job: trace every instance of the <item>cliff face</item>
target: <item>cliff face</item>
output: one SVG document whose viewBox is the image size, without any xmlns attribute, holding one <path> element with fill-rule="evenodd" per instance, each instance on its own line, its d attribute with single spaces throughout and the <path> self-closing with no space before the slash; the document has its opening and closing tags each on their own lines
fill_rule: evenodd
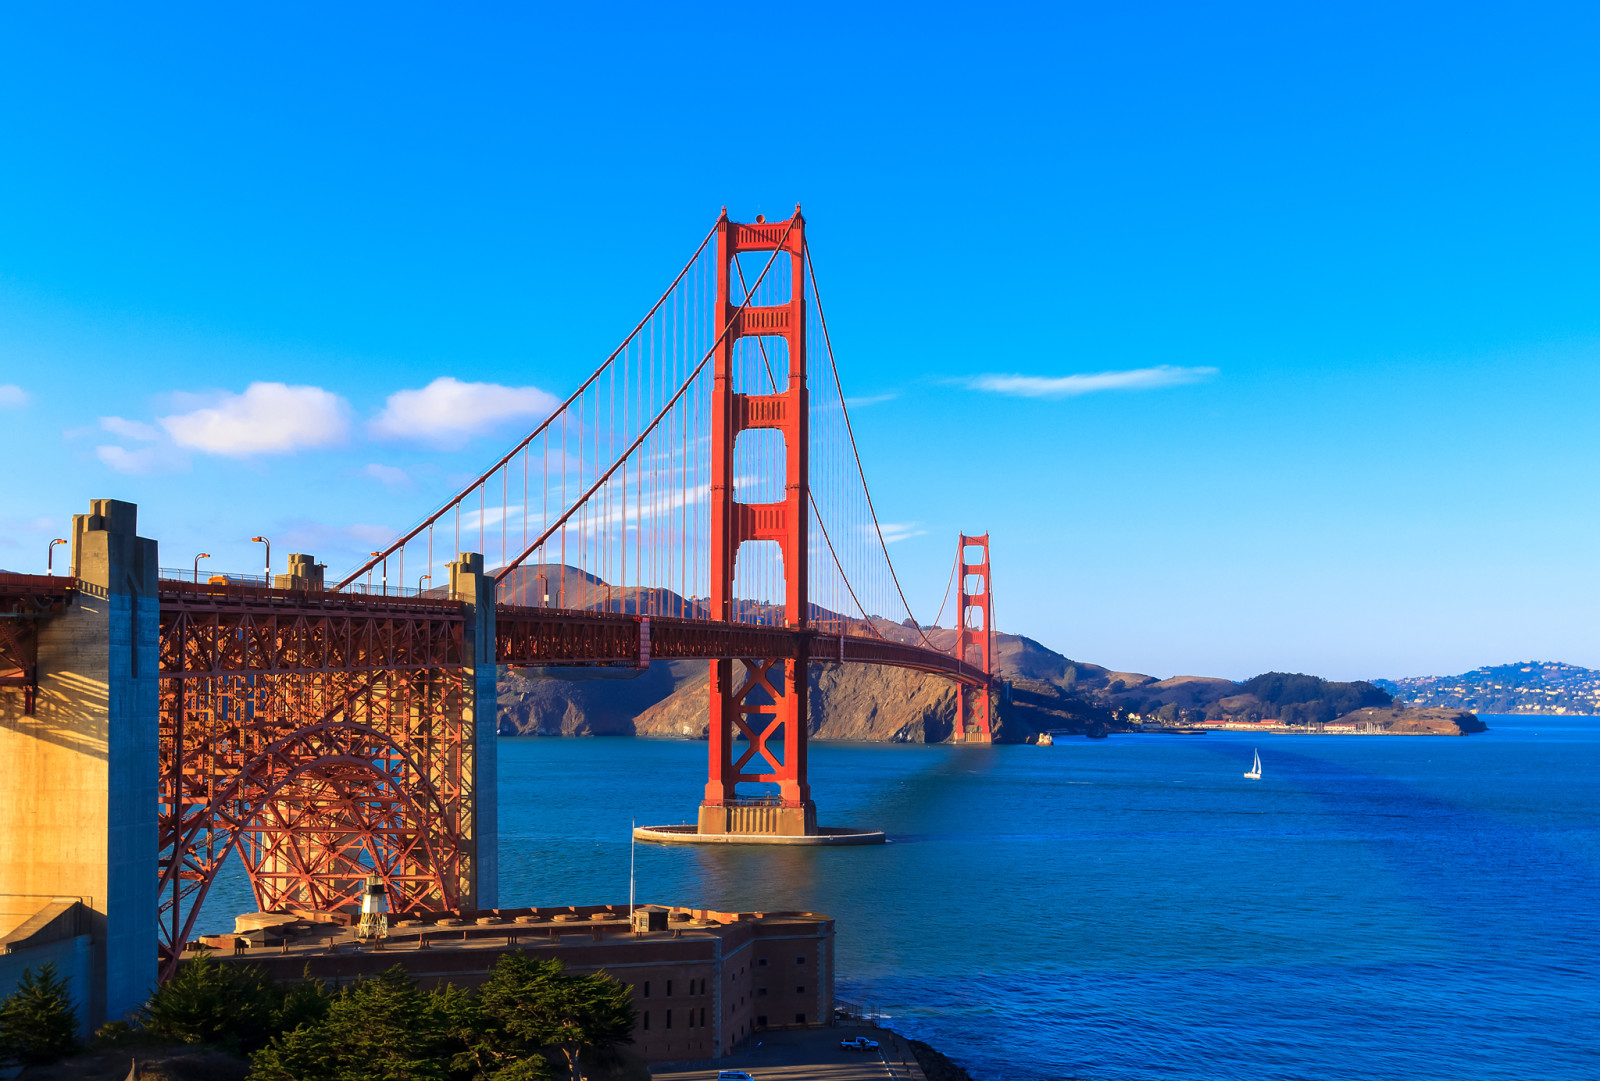
<svg viewBox="0 0 1600 1081">
<path fill-rule="evenodd" d="M 1305 676 L 1269 673 L 1242 684 L 1214 677 L 1178 676 L 1162 680 L 1072 660 L 1020 635 L 995 635 L 995 671 L 1012 687 L 1009 700 L 996 703 L 995 737 L 1001 742 L 1023 742 L 1044 731 L 1101 734 L 1129 727 L 1115 718 L 1133 713 L 1173 721 L 1279 718 L 1375 725 L 1396 734 L 1462 734 L 1486 729 L 1473 713 L 1452 709 L 1413 709 L 1376 705 L 1389 697 L 1365 684 L 1337 684 Z M 687 739 L 706 738 L 708 713 L 707 664 L 703 661 L 658 661 L 646 671 L 588 669 L 502 670 L 499 685 L 499 729 L 504 734 L 648 736 Z M 807 722 L 810 734 L 818 739 L 939 743 L 952 738 L 956 696 L 954 684 L 943 677 L 886 666 L 812 664 Z M 575 574 L 538 577 L 534 591 L 563 589 L 568 600 L 596 584 Z M 921 642 L 918 630 L 875 619 L 876 633 L 899 642 Z M 952 650 L 956 631 L 936 628 L 925 633 L 932 648 Z"/>
<path fill-rule="evenodd" d="M 500 734 L 517 735 L 531 734 L 576 736 L 637 734 L 635 719 L 650 707 L 670 697 L 679 686 L 698 677 L 704 683 L 706 668 L 705 662 L 655 662 L 647 672 L 594 669 L 501 669 L 498 685 L 498 722 Z"/>
<path fill-rule="evenodd" d="M 502 670 L 499 683 L 499 728 L 502 734 L 588 735 L 628 735 L 697 739 L 706 737 L 708 706 L 708 665 L 702 661 L 657 662 L 645 673 L 588 669 Z M 811 667 L 808 718 L 809 734 L 820 739 L 939 743 L 952 737 L 956 695 L 954 684 L 943 677 L 886 666 L 818 664 Z M 1026 637 L 996 635 L 996 671 L 1014 685 L 1012 701 L 996 703 L 996 737 L 1002 741 L 1019 742 L 1046 730 L 1079 732 L 1117 727 L 1109 710 L 1086 699 L 1095 686 L 1106 684 L 1106 668 L 1073 662 Z M 879 625 L 884 636 L 911 641 L 916 632 L 885 622 Z M 928 632 L 935 648 L 953 644 L 953 630 Z"/>
<path fill-rule="evenodd" d="M 951 737 L 956 693 L 949 681 L 906 670 L 864 665 L 813 665 L 810 672 L 808 703 L 808 732 L 818 739 L 912 742 L 938 742 Z M 684 738 L 706 738 L 709 703 L 708 674 L 703 663 L 697 676 L 679 687 L 672 695 L 645 710 L 635 721 L 636 734 Z"/>
</svg>

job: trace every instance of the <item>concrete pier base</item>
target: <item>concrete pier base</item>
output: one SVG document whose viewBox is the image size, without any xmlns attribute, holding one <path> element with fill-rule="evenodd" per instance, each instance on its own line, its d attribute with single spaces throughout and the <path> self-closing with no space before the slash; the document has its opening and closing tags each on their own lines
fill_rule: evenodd
<svg viewBox="0 0 1600 1081">
<path fill-rule="evenodd" d="M 632 833 L 635 839 L 649 842 L 675 844 L 720 844 L 834 847 L 883 844 L 887 839 L 882 831 L 854 829 L 845 827 L 818 827 L 815 832 L 807 834 L 747 833 L 702 833 L 694 825 L 637 826 Z"/>
</svg>

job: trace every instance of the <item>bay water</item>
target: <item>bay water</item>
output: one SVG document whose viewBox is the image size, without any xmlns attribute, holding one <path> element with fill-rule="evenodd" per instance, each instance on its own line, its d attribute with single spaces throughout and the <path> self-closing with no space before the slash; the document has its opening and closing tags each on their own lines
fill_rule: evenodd
<svg viewBox="0 0 1600 1081">
<path fill-rule="evenodd" d="M 1103 741 L 1066 737 L 1054 747 L 812 744 L 810 770 L 822 824 L 878 827 L 890 836 L 884 847 L 829 849 L 637 846 L 638 900 L 730 910 L 809 909 L 837 918 L 838 997 L 879 1010 L 898 1031 L 926 1040 L 969 1068 L 977 1079 L 1090 1079 L 1598 1078 L 1600 1067 L 1600 719 L 1486 716 L 1491 731 L 1466 737 L 1117 735 Z M 705 775 L 704 742 L 526 737 L 500 739 L 501 904 L 509 906 L 624 902 L 628 895 L 630 825 L 692 821 Z M 225 927 L 247 904 L 236 873 L 214 891 L 204 922 Z M 1241 777 L 1259 746 L 1265 775 L 1257 782 Z"/>
</svg>

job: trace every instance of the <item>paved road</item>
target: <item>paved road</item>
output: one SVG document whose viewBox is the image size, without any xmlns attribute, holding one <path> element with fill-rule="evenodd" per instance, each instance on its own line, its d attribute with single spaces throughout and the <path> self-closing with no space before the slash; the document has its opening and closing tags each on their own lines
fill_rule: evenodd
<svg viewBox="0 0 1600 1081">
<path fill-rule="evenodd" d="M 746 1070 L 758 1081 L 926 1081 L 908 1050 L 889 1033 L 877 1029 L 842 1027 L 826 1029 L 768 1031 L 761 1034 L 759 1041 L 711 1066 L 678 1070 L 672 1068 L 652 1070 L 653 1081 L 715 1081 L 719 1069 Z M 858 1035 L 880 1041 L 880 1052 L 867 1053 L 841 1050 L 840 1041 Z"/>
</svg>

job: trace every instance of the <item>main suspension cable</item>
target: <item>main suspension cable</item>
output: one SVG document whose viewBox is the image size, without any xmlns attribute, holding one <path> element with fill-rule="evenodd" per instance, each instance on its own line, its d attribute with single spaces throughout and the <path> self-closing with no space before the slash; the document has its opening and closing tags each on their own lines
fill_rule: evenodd
<svg viewBox="0 0 1600 1081">
<path fill-rule="evenodd" d="M 694 383 L 745 309 L 749 306 L 751 298 L 748 294 L 736 309 L 701 360 L 691 372 L 679 389 L 654 417 L 650 423 L 618 458 L 568 510 L 514 560 L 504 566 L 495 577 L 497 583 L 518 566 L 530 555 L 541 547 L 556 530 L 560 528 L 605 484 L 639 447 Z M 756 281 L 757 289 L 780 253 L 793 226 L 792 217 L 784 233 Z"/>
<path fill-rule="evenodd" d="M 810 281 L 832 373 L 839 396 L 841 412 L 874 527 L 893 583 L 907 614 L 928 649 L 935 648 L 916 619 L 905 596 L 890 558 L 864 472 L 849 416 L 823 310 L 809 249 L 809 242 L 804 245 L 805 264 Z"/>
<path fill-rule="evenodd" d="M 372 556 L 368 561 L 332 587 L 331 591 L 338 591 L 372 568 L 397 549 L 402 547 L 446 514 L 509 462 L 552 424 L 558 416 L 565 417 L 566 411 L 579 396 L 598 380 L 656 314 L 697 261 L 716 232 L 715 223 L 688 261 L 657 301 L 624 340 L 574 392 L 526 437 L 455 497 L 447 501 L 433 513 L 383 551 Z"/>
</svg>

